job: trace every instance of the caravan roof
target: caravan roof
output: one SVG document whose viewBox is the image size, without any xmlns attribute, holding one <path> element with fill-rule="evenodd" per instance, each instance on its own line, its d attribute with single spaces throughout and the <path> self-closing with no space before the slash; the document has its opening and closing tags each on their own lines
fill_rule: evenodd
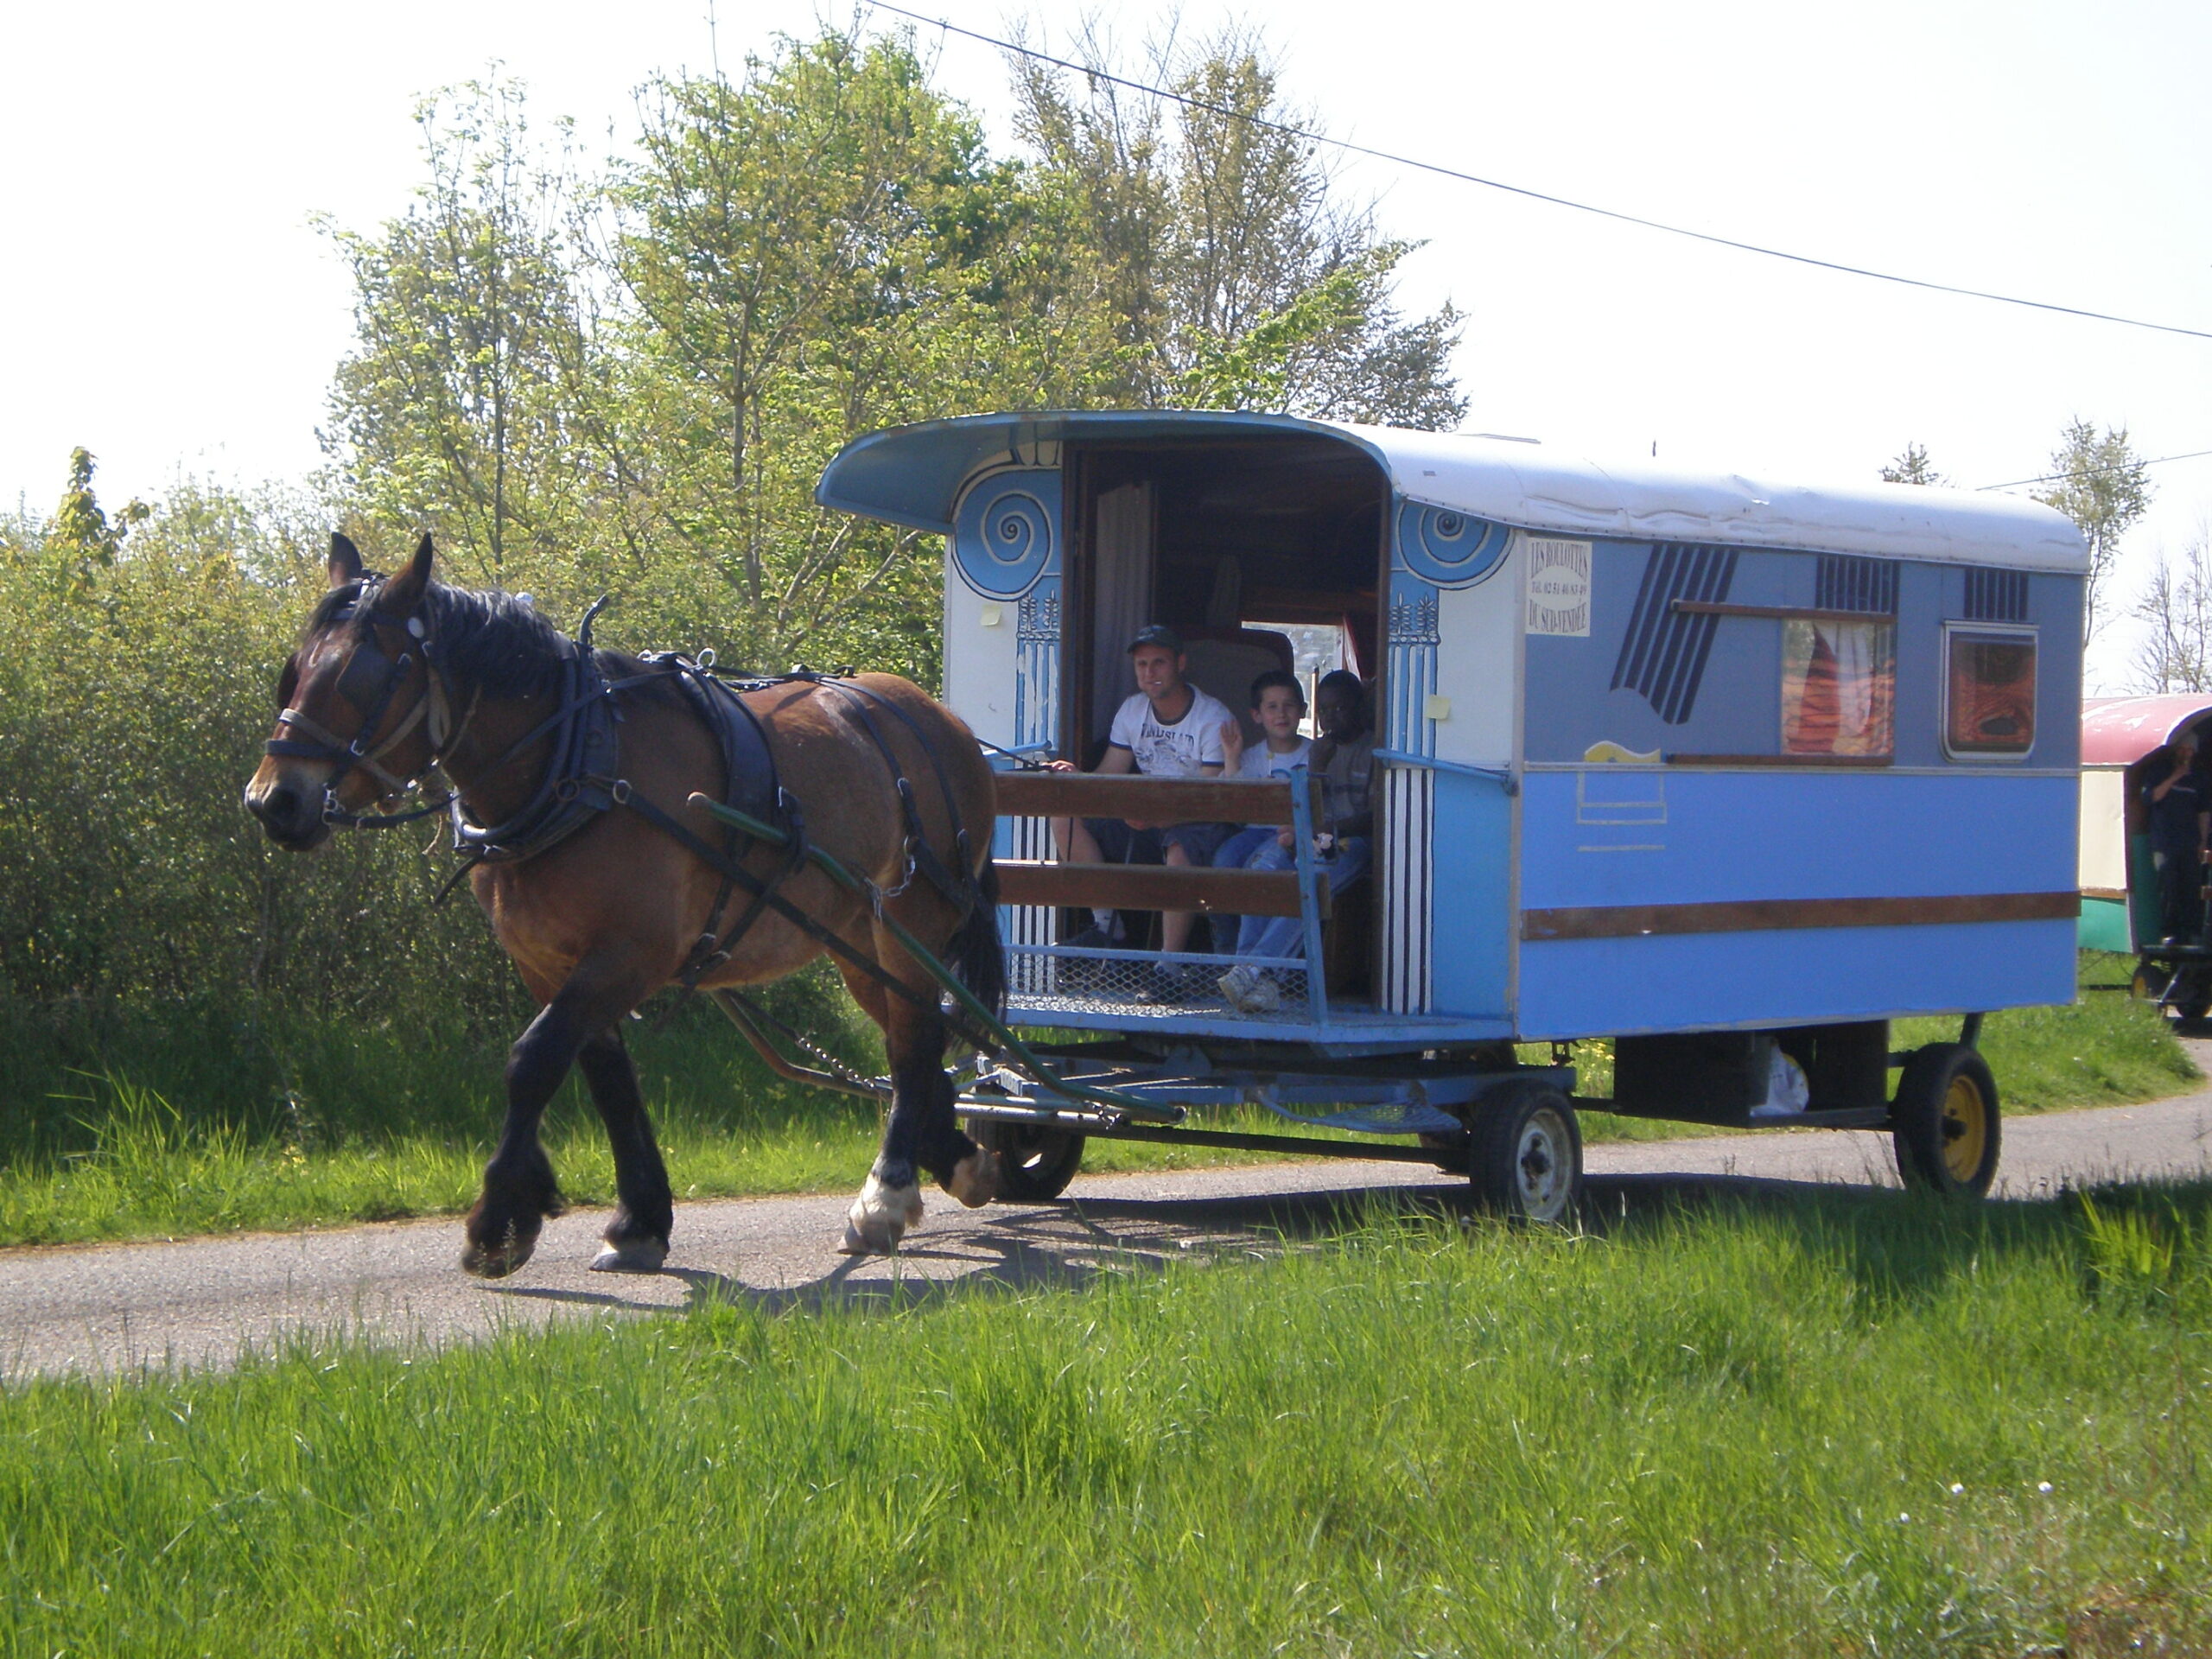
<svg viewBox="0 0 2212 1659">
<path fill-rule="evenodd" d="M 1988 493 L 1878 483 L 1818 486 L 1773 484 L 1736 475 L 1674 472 L 1642 460 L 1598 464 L 1523 440 L 1365 426 L 1274 415 L 1197 411 L 1015 413 L 969 416 L 885 429 L 853 441 L 828 465 L 816 493 L 822 505 L 922 530 L 948 532 L 963 481 L 995 459 L 1036 465 L 1041 448 L 1072 439 L 1129 442 L 1247 437 L 1274 432 L 1334 437 L 1363 448 L 1384 468 L 1395 490 L 1407 498 L 1522 529 L 1563 535 L 1841 552 L 1902 559 L 2085 573 L 2088 558 L 2081 534 L 2064 516 L 2038 504 Z"/>
</svg>

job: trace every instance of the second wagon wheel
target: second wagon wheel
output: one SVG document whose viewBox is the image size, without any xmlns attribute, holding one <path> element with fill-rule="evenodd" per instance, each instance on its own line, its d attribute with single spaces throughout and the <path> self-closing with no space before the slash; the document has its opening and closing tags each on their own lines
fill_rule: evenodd
<svg viewBox="0 0 2212 1659">
<path fill-rule="evenodd" d="M 1907 1185 L 1957 1197 L 1983 1198 L 1993 1180 L 2000 1149 L 1999 1096 L 1988 1065 L 1974 1048 L 1956 1043 L 1935 1043 L 1914 1051 L 1904 1068 L 1891 1108 L 1894 1147 L 1900 1173 Z"/>
<path fill-rule="evenodd" d="M 1084 1135 L 1043 1124 L 1001 1120 L 982 1120 L 969 1124 L 971 1135 L 983 1148 L 998 1153 L 1000 1160 L 999 1198 L 1006 1201 L 1035 1203 L 1052 1200 L 1062 1194 L 1080 1167 L 1085 1141 Z"/>
<path fill-rule="evenodd" d="M 1517 1222 L 1559 1224 L 1570 1217 L 1579 1196 L 1582 1170 L 1581 1141 L 1573 1108 L 1565 1095 L 1548 1084 L 1527 1079 L 1503 1084 L 1482 1096 L 1471 1123 L 1470 1176 L 1478 1204 Z"/>
</svg>

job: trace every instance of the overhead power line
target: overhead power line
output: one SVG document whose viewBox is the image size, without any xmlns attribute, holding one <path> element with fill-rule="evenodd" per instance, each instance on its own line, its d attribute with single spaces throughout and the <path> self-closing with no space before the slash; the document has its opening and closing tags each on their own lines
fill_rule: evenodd
<svg viewBox="0 0 2212 1659">
<path fill-rule="evenodd" d="M 2125 469 L 2115 467 L 2098 467 L 2083 470 L 2078 469 L 2000 483 L 1975 486 L 1979 492 L 2017 487 L 2035 483 L 2093 477 Z M 2212 456 L 2212 449 L 2149 459 L 2134 464 L 2140 467 L 2155 466 L 2171 462 Z"/>
<path fill-rule="evenodd" d="M 1239 121 L 1295 139 L 1625 224 L 1755 255 L 1904 286 L 2201 340 L 2212 340 L 2212 331 L 2182 327 L 1923 279 L 1789 251 L 1693 229 L 1522 187 L 1275 121 L 1122 76 L 916 12 L 883 0 L 868 0 L 872 8 L 1026 58 L 1198 111 Z"/>
</svg>

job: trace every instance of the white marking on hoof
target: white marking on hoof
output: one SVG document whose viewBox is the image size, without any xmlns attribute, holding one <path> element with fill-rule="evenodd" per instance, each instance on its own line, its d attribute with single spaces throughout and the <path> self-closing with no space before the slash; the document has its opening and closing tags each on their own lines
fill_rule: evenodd
<svg viewBox="0 0 2212 1659">
<path fill-rule="evenodd" d="M 645 1238 L 607 1244 L 590 1264 L 591 1270 L 603 1273 L 656 1274 L 661 1270 L 668 1252 L 664 1243 L 656 1239 Z"/>
<path fill-rule="evenodd" d="M 924 1205 L 918 1185 L 887 1186 L 871 1172 L 849 1213 L 841 1250 L 848 1255 L 893 1253 L 906 1231 L 923 1217 Z"/>
<path fill-rule="evenodd" d="M 996 1153 L 981 1148 L 957 1162 L 945 1189 L 963 1206 L 972 1209 L 984 1206 L 997 1198 L 999 1185 L 999 1166 Z"/>
</svg>

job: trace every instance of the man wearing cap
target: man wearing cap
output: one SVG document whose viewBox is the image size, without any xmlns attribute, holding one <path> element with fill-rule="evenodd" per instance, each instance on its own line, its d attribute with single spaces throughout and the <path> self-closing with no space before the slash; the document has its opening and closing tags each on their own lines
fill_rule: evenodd
<svg viewBox="0 0 2212 1659">
<path fill-rule="evenodd" d="M 1117 709 L 1097 773 L 1178 776 L 1218 775 L 1224 768 L 1223 728 L 1236 721 L 1227 706 L 1185 679 L 1186 662 L 1180 638 L 1169 627 L 1155 624 L 1140 630 L 1128 646 L 1137 689 Z M 1065 859 L 1077 862 L 1161 863 L 1176 867 L 1209 868 L 1217 847 L 1234 826 L 1213 823 L 1159 824 L 1109 818 L 1061 819 L 1053 822 L 1053 835 Z M 1139 996 L 1147 1001 L 1182 1001 L 1191 977 L 1172 963 L 1156 963 Z M 1084 948 L 1110 948 L 1122 942 L 1118 918 L 1110 908 L 1094 909 L 1094 925 L 1069 943 Z M 1162 950 L 1172 956 L 1186 949 L 1193 918 L 1190 912 L 1162 912 Z M 1054 770 L 1076 771 L 1072 762 L 1049 762 Z"/>
</svg>

